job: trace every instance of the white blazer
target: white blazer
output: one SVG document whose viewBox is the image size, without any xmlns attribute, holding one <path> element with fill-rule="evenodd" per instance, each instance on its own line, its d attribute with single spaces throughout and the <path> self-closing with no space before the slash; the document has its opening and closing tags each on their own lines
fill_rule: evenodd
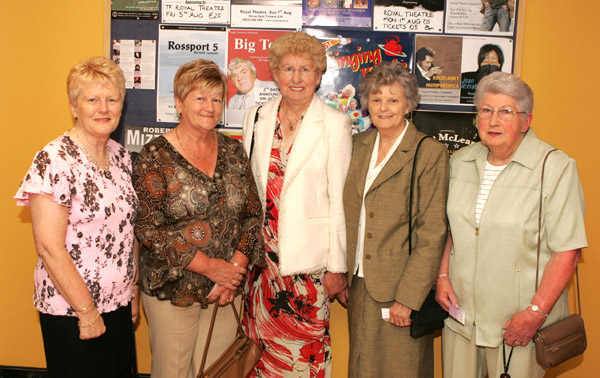
<svg viewBox="0 0 600 378">
<path fill-rule="evenodd" d="M 350 161 L 352 148 L 351 121 L 348 116 L 326 105 L 316 94 L 305 114 L 301 126 L 297 132 L 292 150 L 288 160 L 281 193 L 279 215 L 279 227 L 280 271 L 284 276 L 302 273 L 311 273 L 323 268 L 334 273 L 343 273 L 347 272 L 345 224 L 343 201 L 343 189 Z M 266 207 L 266 191 L 271 152 L 278 108 L 281 100 L 280 96 L 264 105 L 259 111 L 259 116 L 255 126 L 254 122 L 257 106 L 248 109 L 245 115 L 243 125 L 243 144 L 248 155 L 254 137 L 251 165 L 264 211 Z"/>
</svg>

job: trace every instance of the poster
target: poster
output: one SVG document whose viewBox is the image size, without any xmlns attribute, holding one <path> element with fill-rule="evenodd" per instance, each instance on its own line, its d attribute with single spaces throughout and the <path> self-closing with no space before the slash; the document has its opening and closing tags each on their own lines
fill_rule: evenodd
<svg viewBox="0 0 600 378">
<path fill-rule="evenodd" d="M 162 23 L 169 23 L 205 24 L 228 24 L 230 11 L 229 6 L 229 0 L 162 0 Z"/>
<path fill-rule="evenodd" d="M 125 129 L 124 146 L 132 153 L 139 153 L 144 145 L 148 143 L 154 139 L 171 130 L 171 127 L 164 127 L 142 126 L 126 124 Z"/>
<path fill-rule="evenodd" d="M 360 27 L 364 28 L 372 26 L 372 0 L 303 0 L 303 25 L 318 26 Z"/>
<path fill-rule="evenodd" d="M 148 19 L 156 20 L 158 18 L 159 4 L 159 0 L 112 0 L 111 5 L 111 17 L 114 19 L 129 19 L 133 20 Z"/>
<path fill-rule="evenodd" d="M 293 29 L 300 30 L 302 23 L 302 0 L 231 0 L 231 27 L 252 28 Z"/>
<path fill-rule="evenodd" d="M 328 65 L 317 94 L 330 106 L 349 115 L 352 120 L 354 133 L 360 132 L 369 128 L 370 121 L 366 113 L 362 111 L 358 90 L 359 84 L 368 72 L 383 61 L 399 61 L 407 67 L 411 67 L 414 35 L 409 33 L 396 34 L 392 33 L 349 31 L 322 29 L 306 29 L 307 33 L 314 35 L 326 45 Z"/>
<path fill-rule="evenodd" d="M 157 122 L 178 122 L 174 101 L 173 82 L 177 69 L 186 62 L 200 58 L 214 61 L 224 73 L 227 46 L 226 44 L 227 34 L 224 27 L 203 27 L 199 26 L 167 25 L 159 25 L 158 81 L 157 90 Z"/>
<path fill-rule="evenodd" d="M 225 127 L 241 130 L 244 113 L 250 106 L 261 105 L 279 95 L 279 90 L 270 73 L 268 57 L 268 51 L 272 42 L 286 31 L 246 29 L 230 29 L 228 40 L 228 60 L 227 64 L 228 90 L 228 96 Z"/>
<path fill-rule="evenodd" d="M 374 13 L 373 22 L 374 30 L 385 31 L 429 33 L 439 33 L 443 32 L 444 0 L 374 0 Z"/>
<path fill-rule="evenodd" d="M 514 35 L 515 27 L 517 0 L 507 0 L 506 4 L 502 5 L 497 9 L 493 9 L 492 5 L 483 6 L 481 0 L 447 0 L 446 7 L 446 14 L 445 33 L 475 34 L 489 34 L 507 36 Z"/>
<path fill-rule="evenodd" d="M 119 66 L 123 71 L 126 80 L 125 87 L 139 89 L 155 89 L 155 70 L 156 44 L 156 40 L 136 40 L 114 39 L 112 42 L 112 58 Z"/>
<path fill-rule="evenodd" d="M 448 150 L 450 156 L 456 151 L 461 148 L 480 141 L 475 123 L 475 114 L 471 113 L 456 113 L 434 112 L 418 111 L 413 113 L 413 122 L 418 130 L 433 137 L 437 140 L 445 145 Z"/>
</svg>

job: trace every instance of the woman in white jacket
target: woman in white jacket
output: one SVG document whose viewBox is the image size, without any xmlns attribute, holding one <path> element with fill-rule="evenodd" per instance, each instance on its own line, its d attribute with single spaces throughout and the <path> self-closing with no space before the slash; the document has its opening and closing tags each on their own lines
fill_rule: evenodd
<svg viewBox="0 0 600 378">
<path fill-rule="evenodd" d="M 282 95 L 259 108 L 253 107 L 246 112 L 243 129 L 244 145 L 250 157 L 252 169 L 265 215 L 263 234 L 265 239 L 267 267 L 256 267 L 249 272 L 247 303 L 244 324 L 248 334 L 263 348 L 263 354 L 252 375 L 261 377 L 310 376 L 330 376 L 331 356 L 329 330 L 329 300 L 346 288 L 345 224 L 342 197 L 344 184 L 351 156 L 351 122 L 348 116 L 329 107 L 314 94 L 326 67 L 325 47 L 314 37 L 302 32 L 283 34 L 272 45 L 269 52 L 269 62 L 272 75 Z"/>
</svg>

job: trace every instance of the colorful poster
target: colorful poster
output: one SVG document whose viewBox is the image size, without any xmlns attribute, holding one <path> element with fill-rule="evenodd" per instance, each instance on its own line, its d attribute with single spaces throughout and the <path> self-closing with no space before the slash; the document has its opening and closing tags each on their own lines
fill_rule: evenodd
<svg viewBox="0 0 600 378">
<path fill-rule="evenodd" d="M 459 149 L 479 141 L 479 137 L 475 123 L 475 114 L 471 113 L 423 112 L 425 111 L 418 111 L 413 113 L 413 122 L 418 130 L 433 137 L 445 145 L 450 155 Z"/>
<path fill-rule="evenodd" d="M 396 34 L 392 33 L 349 31 L 311 28 L 305 31 L 310 34 L 314 35 L 326 45 L 328 62 L 327 71 L 323 76 L 320 88 L 317 93 L 327 104 L 336 109 L 349 115 L 353 119 L 353 133 L 364 131 L 369 128 L 370 122 L 367 113 L 362 110 L 358 89 L 364 75 L 383 61 L 399 61 L 407 67 L 411 67 L 414 35 L 409 33 Z"/>
<path fill-rule="evenodd" d="M 482 78 L 495 71 L 500 71 L 512 73 L 513 69 L 513 39 L 505 38 L 467 36 L 463 38 L 462 53 L 461 76 L 460 104 L 473 104 L 473 98 L 477 85 Z"/>
<path fill-rule="evenodd" d="M 172 25 L 160 25 L 159 32 L 158 73 L 157 98 L 157 122 L 178 122 L 174 99 L 173 82 L 177 69 L 186 62 L 200 58 L 214 61 L 225 73 L 227 44 L 226 45 L 227 34 L 224 27 L 211 27 Z"/>
<path fill-rule="evenodd" d="M 372 5 L 371 0 L 303 0 L 303 25 L 318 26 L 328 26 L 357 27 L 370 28 L 372 25 Z"/>
<path fill-rule="evenodd" d="M 497 2 L 498 4 L 491 5 L 490 2 L 486 2 L 479 0 L 447 0 L 446 7 L 445 33 L 472 34 L 490 34 L 507 36 L 514 35 L 516 20 L 515 16 L 518 5 L 517 0 L 508 0 Z"/>
<path fill-rule="evenodd" d="M 114 39 L 112 42 L 112 58 L 120 67 L 123 71 L 126 80 L 125 84 L 126 88 L 144 89 L 155 89 L 155 76 L 156 40 L 136 40 Z"/>
<path fill-rule="evenodd" d="M 231 0 L 231 26 L 241 28 L 254 28 L 293 29 L 300 30 L 302 23 L 302 0 Z"/>
<path fill-rule="evenodd" d="M 272 42 L 286 31 L 282 31 L 247 29 L 230 29 L 228 40 L 228 60 L 227 64 L 228 88 L 228 97 L 225 128 L 241 129 L 244 114 L 247 109 L 255 105 L 262 105 L 279 94 L 279 90 L 274 82 L 269 69 L 268 52 Z"/>
<path fill-rule="evenodd" d="M 162 0 L 162 23 L 169 23 L 205 24 L 229 24 L 229 16 L 230 12 L 229 7 L 229 0 Z"/>
<path fill-rule="evenodd" d="M 443 32 L 444 0 L 374 0 L 374 16 L 373 18 L 374 30 L 385 31 L 431 33 L 439 33 Z"/>
<path fill-rule="evenodd" d="M 462 37 L 454 36 L 445 36 L 417 35 L 415 39 L 415 56 L 413 72 L 417 78 L 421 98 L 420 104 L 458 104 L 460 96 L 461 61 L 462 53 Z"/>
<path fill-rule="evenodd" d="M 145 19 L 152 19 L 156 20 L 158 18 L 159 4 L 159 0 L 111 0 L 111 17 L 114 19 L 132 19 L 136 20 Z"/>
</svg>

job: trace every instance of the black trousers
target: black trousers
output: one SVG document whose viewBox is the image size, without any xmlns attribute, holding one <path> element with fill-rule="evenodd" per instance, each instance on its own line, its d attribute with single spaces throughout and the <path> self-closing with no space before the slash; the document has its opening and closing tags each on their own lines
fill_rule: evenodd
<svg viewBox="0 0 600 378">
<path fill-rule="evenodd" d="M 101 314 L 107 331 L 98 338 L 87 340 L 79 339 L 78 317 L 58 316 L 40 313 L 40 322 L 42 333 L 49 378 L 128 378 L 133 377 L 134 342 L 131 306 L 127 305 L 109 313 Z"/>
</svg>

